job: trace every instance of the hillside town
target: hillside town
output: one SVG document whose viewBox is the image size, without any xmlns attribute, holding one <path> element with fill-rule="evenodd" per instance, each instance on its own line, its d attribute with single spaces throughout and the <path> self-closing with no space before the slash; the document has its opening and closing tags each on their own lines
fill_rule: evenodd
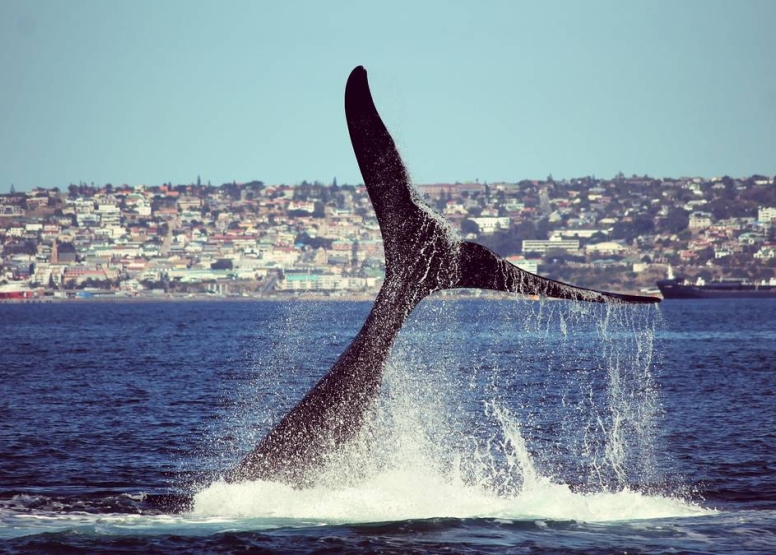
<svg viewBox="0 0 776 555">
<path fill-rule="evenodd" d="M 199 179 L 189 185 L 118 185 L 71 184 L 67 189 L 43 188 L 0 195 L 0 299 L 135 298 L 201 298 L 205 297 L 280 298 L 316 296 L 349 298 L 373 296 L 384 280 L 384 264 L 380 230 L 364 186 L 301 182 L 296 185 L 267 185 L 259 181 L 212 186 Z M 418 192 L 463 238 L 481 243 L 528 271 L 587 287 L 626 292 L 653 292 L 655 281 L 664 277 L 669 269 L 693 279 L 736 278 L 767 280 L 776 277 L 776 178 L 763 176 L 673 179 L 618 175 L 608 180 L 591 176 L 577 179 L 484 183 L 477 182 L 418 185 Z"/>
</svg>

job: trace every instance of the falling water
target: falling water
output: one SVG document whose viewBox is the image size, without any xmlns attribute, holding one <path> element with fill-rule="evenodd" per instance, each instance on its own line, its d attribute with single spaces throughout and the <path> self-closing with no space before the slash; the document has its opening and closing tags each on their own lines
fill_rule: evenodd
<svg viewBox="0 0 776 555">
<path fill-rule="evenodd" d="M 436 457 L 460 459 L 463 473 L 479 483 L 490 483 L 500 493 L 515 493 L 539 474 L 570 484 L 582 491 L 617 491 L 635 487 L 643 489 L 662 483 L 655 463 L 660 415 L 659 394 L 654 375 L 654 338 L 660 315 L 655 308 L 561 302 L 513 302 L 463 303 L 429 302 L 398 341 L 386 379 L 388 389 L 402 391 L 405 405 L 428 407 L 426 412 L 411 429 L 431 424 L 424 434 L 445 440 L 433 444 Z M 469 341 L 451 329 L 471 330 L 469 326 L 456 325 L 456 317 L 476 321 L 482 340 Z"/>
<path fill-rule="evenodd" d="M 358 438 L 332 456 L 316 487 L 302 490 L 265 482 L 230 484 L 217 481 L 195 497 L 194 514 L 303 519 L 324 522 L 374 521 L 445 516 L 521 518 L 527 516 L 598 521 L 697 514 L 701 509 L 661 489 L 665 478 L 658 472 L 660 407 L 654 352 L 655 329 L 660 325 L 660 312 L 654 307 L 525 300 L 463 301 L 442 297 L 425 300 L 400 333 L 385 371 L 382 396 Z M 299 390 L 293 370 L 289 376 L 275 371 L 274 391 L 285 380 Z M 306 349 L 311 343 L 292 338 L 279 349 L 288 355 L 288 347 Z M 286 356 L 266 357 L 277 362 Z M 299 362 L 299 353 L 287 357 Z"/>
</svg>

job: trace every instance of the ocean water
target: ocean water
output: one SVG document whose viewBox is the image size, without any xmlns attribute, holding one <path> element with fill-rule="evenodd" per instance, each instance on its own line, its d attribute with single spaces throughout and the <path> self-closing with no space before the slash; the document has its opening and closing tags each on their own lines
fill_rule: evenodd
<svg viewBox="0 0 776 555">
<path fill-rule="evenodd" d="M 220 477 L 327 371 L 358 330 L 372 304 L 339 302 L 89 302 L 0 305 L 0 553 L 123 552 L 436 553 L 773 553 L 776 548 L 776 301 L 668 301 L 656 307 L 626 307 L 565 302 L 436 298 L 424 301 L 399 335 L 386 371 L 381 398 L 362 433 L 346 448 L 333 455 L 317 487 L 302 490 L 267 482 L 227 484 Z"/>
</svg>

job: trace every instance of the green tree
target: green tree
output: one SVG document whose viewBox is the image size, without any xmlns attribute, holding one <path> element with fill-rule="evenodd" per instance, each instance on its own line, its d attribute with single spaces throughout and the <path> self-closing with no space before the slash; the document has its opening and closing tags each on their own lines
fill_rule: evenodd
<svg viewBox="0 0 776 555">
<path fill-rule="evenodd" d="M 654 232 L 654 223 L 651 217 L 639 215 L 628 222 L 618 222 L 613 226 L 612 237 L 616 239 L 622 239 L 630 242 L 637 237 L 650 234 Z"/>
<path fill-rule="evenodd" d="M 687 228 L 689 224 L 689 212 L 682 208 L 672 208 L 668 213 L 663 223 L 666 231 L 676 234 Z"/>
<path fill-rule="evenodd" d="M 543 240 L 548 238 L 550 233 L 553 229 L 553 225 L 549 222 L 548 218 L 542 218 L 537 222 L 536 227 L 536 234 L 537 238 Z"/>
<path fill-rule="evenodd" d="M 465 236 L 471 234 L 479 235 L 480 231 L 479 227 L 477 223 L 470 219 L 464 219 L 461 223 L 461 233 Z"/>
<path fill-rule="evenodd" d="M 512 232 L 518 239 L 525 240 L 530 240 L 537 239 L 537 232 L 536 227 L 532 221 L 528 220 L 520 220 L 514 224 Z"/>
</svg>

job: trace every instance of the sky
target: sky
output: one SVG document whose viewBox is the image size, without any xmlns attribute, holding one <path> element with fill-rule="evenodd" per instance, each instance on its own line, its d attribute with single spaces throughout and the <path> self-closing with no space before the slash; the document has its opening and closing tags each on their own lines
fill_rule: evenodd
<svg viewBox="0 0 776 555">
<path fill-rule="evenodd" d="M 375 102 L 416 183 L 489 182 L 588 176 L 610 178 L 619 172 L 659 177 L 776 175 L 776 2 L 769 0 L 532 1 L 506 0 L 345 1 L 0 0 L 0 193 L 66 186 L 71 183 L 119 184 L 206 183 L 259 180 L 269 184 L 296 184 L 303 180 L 357 184 L 362 181 L 348 137 L 342 104 L 347 75 L 357 64 L 366 67 Z"/>
</svg>

